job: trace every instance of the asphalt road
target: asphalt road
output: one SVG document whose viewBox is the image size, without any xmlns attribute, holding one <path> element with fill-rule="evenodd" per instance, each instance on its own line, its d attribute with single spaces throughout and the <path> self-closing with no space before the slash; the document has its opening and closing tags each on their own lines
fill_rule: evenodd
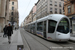
<svg viewBox="0 0 75 50">
<path fill-rule="evenodd" d="M 62 43 L 56 42 L 54 42 L 43 39 L 30 33 L 26 31 L 22 28 L 20 28 L 20 30 L 22 37 L 25 49 L 26 50 L 75 50 L 75 43 L 73 42 L 67 41 L 69 42 L 62 42 L 64 43 L 60 42 Z"/>
</svg>

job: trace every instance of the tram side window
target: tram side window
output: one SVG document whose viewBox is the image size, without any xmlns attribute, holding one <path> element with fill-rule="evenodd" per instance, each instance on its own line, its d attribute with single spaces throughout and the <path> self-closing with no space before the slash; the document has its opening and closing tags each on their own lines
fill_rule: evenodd
<svg viewBox="0 0 75 50">
<path fill-rule="evenodd" d="M 32 31 L 32 25 L 31 23 L 30 28 Z"/>
<path fill-rule="evenodd" d="M 30 25 L 28 25 L 28 29 L 30 29 Z"/>
<path fill-rule="evenodd" d="M 58 22 L 51 20 L 49 20 L 48 23 L 48 33 L 53 33 L 55 31 L 56 23 Z"/>
<path fill-rule="evenodd" d="M 27 28 L 28 30 L 28 26 L 27 24 Z"/>
<path fill-rule="evenodd" d="M 29 30 L 29 26 L 28 24 L 28 28 Z"/>
<path fill-rule="evenodd" d="M 36 25 L 32 24 L 32 28 Z"/>
<path fill-rule="evenodd" d="M 32 24 L 31 28 L 32 27 L 31 29 L 33 30 L 35 28 L 35 24 Z"/>
<path fill-rule="evenodd" d="M 32 25 L 33 29 L 35 28 L 35 24 Z"/>
<path fill-rule="evenodd" d="M 28 26 L 27 24 L 27 28 L 28 30 Z"/>
<path fill-rule="evenodd" d="M 39 22 L 41 23 L 37 23 L 37 31 L 43 31 L 43 22 Z"/>
</svg>

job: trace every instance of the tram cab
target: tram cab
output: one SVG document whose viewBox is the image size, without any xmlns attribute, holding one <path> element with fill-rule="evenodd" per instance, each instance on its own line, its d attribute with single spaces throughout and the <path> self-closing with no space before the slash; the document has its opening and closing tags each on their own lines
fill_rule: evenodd
<svg viewBox="0 0 75 50">
<path fill-rule="evenodd" d="M 50 18 L 48 18 L 48 30 L 47 39 L 57 41 L 65 41 L 69 40 L 70 36 L 70 22 L 68 17 L 64 15 L 56 14 L 53 14 L 49 16 L 53 16 Z"/>
</svg>

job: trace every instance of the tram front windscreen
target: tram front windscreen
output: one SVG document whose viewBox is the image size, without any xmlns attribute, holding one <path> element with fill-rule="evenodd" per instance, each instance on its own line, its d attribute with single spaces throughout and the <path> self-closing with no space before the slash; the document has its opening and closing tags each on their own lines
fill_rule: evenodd
<svg viewBox="0 0 75 50">
<path fill-rule="evenodd" d="M 57 31 L 62 33 L 67 34 L 68 33 L 70 29 L 69 28 L 69 23 L 68 19 L 64 18 L 59 22 L 57 29 Z"/>
</svg>

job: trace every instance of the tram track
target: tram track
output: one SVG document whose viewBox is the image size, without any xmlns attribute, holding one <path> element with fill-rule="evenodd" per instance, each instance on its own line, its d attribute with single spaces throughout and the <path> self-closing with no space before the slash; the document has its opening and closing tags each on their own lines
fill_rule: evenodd
<svg viewBox="0 0 75 50">
<path fill-rule="evenodd" d="M 28 50 L 32 50 L 31 49 L 30 45 L 29 45 L 27 40 L 25 36 L 24 37 L 24 33 L 21 34 L 23 39 L 23 43 L 27 43 L 26 44 L 28 48 Z M 25 50 L 25 48 L 23 49 Z"/>
<path fill-rule="evenodd" d="M 46 45 L 39 41 L 28 33 L 29 32 L 25 32 L 29 34 L 27 35 L 29 35 L 41 44 L 50 50 L 51 50 L 49 46 L 48 48 Z"/>
<path fill-rule="evenodd" d="M 71 47 L 65 46 L 63 44 L 59 44 L 55 42 L 51 42 L 54 43 L 60 46 L 69 50 L 72 50 Z"/>
<path fill-rule="evenodd" d="M 25 41 L 26 41 L 28 49 L 28 50 L 32 50 L 32 49 L 25 36 L 23 32 L 22 34 L 24 42 Z M 30 35 L 28 34 L 30 33 L 26 32 L 27 34 L 39 43 L 45 47 L 49 50 L 51 50 L 51 49 L 39 41 Z"/>
<path fill-rule="evenodd" d="M 33 36 L 33 35 L 26 31 L 25 30 L 26 33 L 38 42 L 50 50 L 52 50 L 52 48 L 51 48 L 40 41 L 34 37 Z M 74 50 L 71 48 L 66 48 L 67 47 L 69 46 L 65 46 L 61 43 L 59 43 L 59 44 L 55 42 L 47 41 L 48 42 L 53 43 L 60 46 L 61 47 L 68 49 L 66 50 Z M 32 50 L 31 47 L 26 38 L 24 35 L 24 34 L 23 32 L 23 37 L 27 43 L 29 50 Z M 70 43 L 71 44 L 74 44 L 71 42 L 69 40 L 67 44 L 65 43 L 63 43 L 67 45 L 68 44 Z"/>
<path fill-rule="evenodd" d="M 68 47 L 61 44 L 59 44 L 55 42 L 51 41 L 53 42 L 50 41 L 48 42 L 55 43 L 57 45 L 62 46 L 60 47 L 65 48 L 69 50 L 73 50 L 72 49 Z M 39 41 L 35 38 L 32 36 L 27 32 L 29 35 L 42 44 L 48 48 L 50 47 L 48 47 L 46 45 Z M 72 45 L 72 42 L 68 42 L 71 43 Z M 52 49 L 50 49 L 50 50 L 51 50 Z"/>
<path fill-rule="evenodd" d="M 75 43 L 73 42 L 68 41 L 66 42 L 60 42 L 48 41 L 51 42 L 60 46 L 69 50 L 74 50 L 72 48 L 74 47 L 68 46 L 70 44 L 75 45 Z M 65 45 L 66 43 L 66 47 Z"/>
<path fill-rule="evenodd" d="M 75 41 L 69 40 L 69 42 L 75 44 Z"/>
</svg>

